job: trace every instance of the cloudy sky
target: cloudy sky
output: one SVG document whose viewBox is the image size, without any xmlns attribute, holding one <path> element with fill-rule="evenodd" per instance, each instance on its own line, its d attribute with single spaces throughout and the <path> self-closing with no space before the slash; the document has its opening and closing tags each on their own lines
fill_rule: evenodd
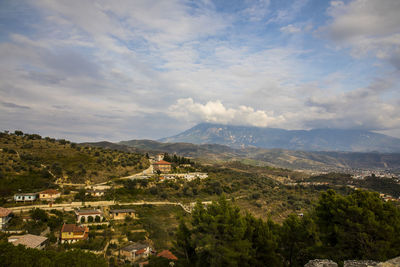
<svg viewBox="0 0 400 267">
<path fill-rule="evenodd" d="M 81 0 L 0 0 L 0 131 L 20 129 L 27 132 L 79 141 L 109 140 L 114 141 L 141 138 L 154 139 L 173 135 L 200 122 L 210 122 L 291 129 L 305 129 L 330 127 L 367 129 L 400 137 L 400 0 L 356 0 L 348 1 L 292 0 L 237 1 L 231 0 L 154 1 L 150 0 L 103 1 Z"/>
</svg>

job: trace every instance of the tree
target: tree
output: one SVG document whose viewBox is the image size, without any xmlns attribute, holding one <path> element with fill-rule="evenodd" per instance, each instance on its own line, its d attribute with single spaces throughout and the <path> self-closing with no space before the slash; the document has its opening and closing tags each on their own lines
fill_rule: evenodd
<svg viewBox="0 0 400 267">
<path fill-rule="evenodd" d="M 38 208 L 35 208 L 30 211 L 31 215 L 31 218 L 36 221 L 47 222 L 48 218 L 46 211 Z"/>
<path fill-rule="evenodd" d="M 74 199 L 76 200 L 85 201 L 86 197 L 86 190 L 84 189 L 80 189 L 76 195 L 75 195 Z"/>
<path fill-rule="evenodd" d="M 186 259 L 186 263 L 189 264 L 195 261 L 195 249 L 192 238 L 191 237 L 191 232 L 188 228 L 183 220 L 181 218 L 176 237 L 175 247 L 179 249 L 178 250 L 184 257 Z"/>
<path fill-rule="evenodd" d="M 80 220 L 80 221 L 82 224 L 86 222 L 85 216 L 82 216 Z"/>
<path fill-rule="evenodd" d="M 92 266 L 103 267 L 107 266 L 105 259 L 92 253 L 86 253 L 79 249 L 70 250 L 65 252 L 63 251 L 48 250 L 50 251 L 27 248 L 21 245 L 15 246 L 10 243 L 4 241 L 0 241 L 0 261 L 2 266 Z"/>
<path fill-rule="evenodd" d="M 279 258 L 276 252 L 277 248 L 276 237 L 273 232 L 270 225 L 249 215 L 244 216 L 240 214 L 239 208 L 235 207 L 222 196 L 217 202 L 214 202 L 206 208 L 199 202 L 193 211 L 191 221 L 191 227 L 187 227 L 185 223 L 181 222 L 177 234 L 177 240 L 175 244 L 176 249 L 184 258 L 187 265 L 208 266 L 238 266 L 239 264 L 245 266 L 280 266 Z"/>
<path fill-rule="evenodd" d="M 284 221 L 282 227 L 279 229 L 281 253 L 284 257 L 288 266 L 303 266 L 310 259 L 314 258 L 313 254 L 313 250 L 319 241 L 319 236 L 316 225 L 311 216 L 307 216 L 301 218 L 295 214 L 292 214 Z"/>
<path fill-rule="evenodd" d="M 400 210 L 390 202 L 386 202 L 382 201 L 377 193 L 357 190 L 347 196 L 342 196 L 331 190 L 322 194 L 315 211 L 316 221 L 320 232 L 324 250 L 328 257 L 337 261 L 347 259 L 360 259 L 385 260 L 397 256 L 400 250 L 400 237 L 398 234 L 400 231 Z"/>
<path fill-rule="evenodd" d="M 18 136 L 22 136 L 24 133 L 23 132 L 19 130 L 15 130 L 14 134 Z"/>
</svg>

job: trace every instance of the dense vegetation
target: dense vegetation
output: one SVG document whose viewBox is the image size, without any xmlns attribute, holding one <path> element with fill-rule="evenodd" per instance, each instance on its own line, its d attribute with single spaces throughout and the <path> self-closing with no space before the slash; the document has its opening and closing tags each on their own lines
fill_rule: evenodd
<svg viewBox="0 0 400 267">
<path fill-rule="evenodd" d="M 83 183 L 88 181 L 95 182 L 105 181 L 111 178 L 132 174 L 144 169 L 148 167 L 148 161 L 143 154 L 130 153 L 78 145 L 65 140 L 57 140 L 47 137 L 43 138 L 39 135 L 35 134 L 26 134 L 16 130 L 14 134 L 4 133 L 0 133 L 0 196 L 9 196 L 21 189 L 27 192 L 32 192 L 51 187 L 57 179 L 62 182 Z"/>
<path fill-rule="evenodd" d="M 314 182 L 327 182 L 332 185 L 352 185 L 356 187 L 364 188 L 370 190 L 382 193 L 391 195 L 394 197 L 400 197 L 400 184 L 396 180 L 389 178 L 381 177 L 377 177 L 373 174 L 363 179 L 353 179 L 350 174 L 336 173 L 329 173 L 327 174 L 323 174 L 310 177 L 307 181 Z"/>
<path fill-rule="evenodd" d="M 303 266 L 308 260 L 318 258 L 327 258 L 339 262 L 349 259 L 366 259 L 382 261 L 399 255 L 400 247 L 400 210 L 390 202 L 383 202 L 376 193 L 358 190 L 346 196 L 340 195 L 331 189 L 322 194 L 315 209 L 301 217 L 294 215 L 290 216 L 280 225 L 276 224 L 270 220 L 264 221 L 255 218 L 249 214 L 242 215 L 238 208 L 223 198 L 206 207 L 198 203 L 193 213 L 189 225 L 182 221 L 179 227 L 175 247 L 180 259 L 179 265 L 185 266 Z"/>
<path fill-rule="evenodd" d="M 44 251 L 35 249 L 25 248 L 23 245 L 15 246 L 5 241 L 0 241 L 0 260 L 1 266 L 21 266 L 44 267 L 48 267 L 55 266 L 53 267 L 90 266 L 95 266 L 99 267 L 107 265 L 106 261 L 100 256 L 90 253 L 86 253 L 80 250 L 73 250 L 65 252 L 60 252 L 48 250 Z"/>
</svg>

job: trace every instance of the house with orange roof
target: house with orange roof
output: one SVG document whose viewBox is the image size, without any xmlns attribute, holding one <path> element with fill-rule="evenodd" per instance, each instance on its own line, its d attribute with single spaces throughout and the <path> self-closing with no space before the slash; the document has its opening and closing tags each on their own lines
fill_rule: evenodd
<svg viewBox="0 0 400 267">
<path fill-rule="evenodd" d="M 153 168 L 153 169 L 155 172 L 160 171 L 162 173 L 166 173 L 171 172 L 171 163 L 163 160 L 161 160 L 152 164 Z"/>
<path fill-rule="evenodd" d="M 84 226 L 79 226 L 75 224 L 64 224 L 60 232 L 60 242 L 63 243 L 72 243 L 77 241 L 84 240 L 88 239 L 89 235 L 89 228 Z"/>
<path fill-rule="evenodd" d="M 1 207 L 0 208 L 0 230 L 1 230 L 5 229 L 12 216 L 12 211 L 8 209 Z"/>
<path fill-rule="evenodd" d="M 61 197 L 61 193 L 58 191 L 54 189 L 49 189 L 39 192 L 39 199 L 42 200 L 47 200 L 47 201 L 56 199 L 60 197 Z"/>
</svg>

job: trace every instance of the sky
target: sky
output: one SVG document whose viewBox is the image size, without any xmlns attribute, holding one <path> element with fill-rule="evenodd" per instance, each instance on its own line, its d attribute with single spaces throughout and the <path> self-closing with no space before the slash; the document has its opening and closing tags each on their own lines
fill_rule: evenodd
<svg viewBox="0 0 400 267">
<path fill-rule="evenodd" d="M 71 0 L 0 0 L 0 130 L 19 130 L 78 142 L 106 140 L 156 139 L 173 135 L 202 122 L 291 129 L 334 128 L 371 130 L 400 138 L 400 0 L 363 0 L 341 1 L 307 0 L 240 0 L 198 0 L 194 1 L 164 0 L 117 0 L 113 1 Z"/>
</svg>

